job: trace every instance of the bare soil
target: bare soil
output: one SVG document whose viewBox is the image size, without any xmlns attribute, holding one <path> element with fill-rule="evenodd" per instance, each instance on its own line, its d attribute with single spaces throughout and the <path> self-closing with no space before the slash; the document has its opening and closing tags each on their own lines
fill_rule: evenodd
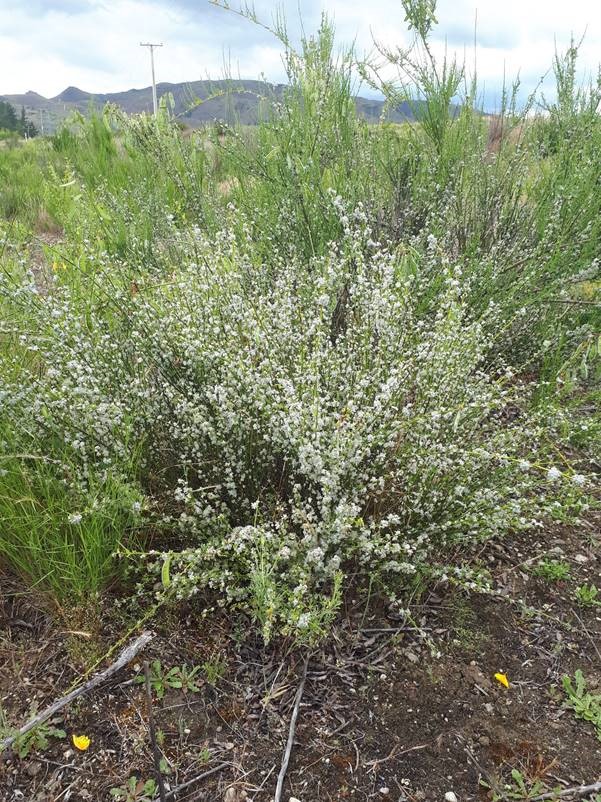
<svg viewBox="0 0 601 802">
<path fill-rule="evenodd" d="M 591 689 L 601 690 L 601 607 L 581 607 L 574 598 L 575 589 L 584 583 L 601 585 L 601 524 L 593 515 L 586 523 L 487 544 L 477 558 L 491 570 L 497 595 L 468 594 L 458 588 L 434 588 L 414 609 L 415 621 L 395 620 L 385 608 L 351 597 L 329 642 L 311 654 L 292 756 L 282 798 L 311 802 L 330 800 L 388 800 L 414 802 L 443 799 L 452 791 L 460 802 L 492 800 L 494 792 L 507 796 L 512 770 L 519 771 L 531 795 L 601 780 L 601 744 L 591 723 L 576 719 L 563 703 L 562 677 L 582 670 Z M 196 693 L 169 688 L 162 699 L 154 698 L 153 707 L 170 800 L 270 801 L 273 796 L 304 656 L 281 645 L 265 648 L 244 621 L 212 618 L 210 624 L 192 610 L 162 615 L 144 659 L 160 659 L 165 667 L 206 664 Z M 57 724 L 68 733 L 65 739 L 51 738 L 47 747 L 22 758 L 7 750 L 0 763 L 0 801 L 109 800 L 111 791 L 133 776 L 142 781 L 155 777 L 143 685 L 134 682 L 143 658 L 101 689 L 71 706 Z M 98 632 L 67 631 L 45 612 L 36 609 L 5 578 L 0 613 L 0 695 L 3 714 L 13 726 L 27 720 L 33 702 L 41 709 L 82 679 L 83 671 L 124 632 L 107 599 Z M 570 578 L 557 583 L 537 576 L 531 570 L 543 556 L 570 563 Z M 70 741 L 73 734 L 87 734 L 92 741 L 87 751 L 78 751 Z M 505 689 L 493 675 L 505 672 L 511 685 Z"/>
</svg>

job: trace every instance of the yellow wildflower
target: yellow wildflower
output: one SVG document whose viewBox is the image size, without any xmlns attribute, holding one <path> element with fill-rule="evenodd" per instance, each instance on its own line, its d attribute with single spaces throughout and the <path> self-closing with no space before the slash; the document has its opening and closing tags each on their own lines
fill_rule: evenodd
<svg viewBox="0 0 601 802">
<path fill-rule="evenodd" d="M 502 685 L 506 688 L 509 688 L 509 682 L 507 677 L 506 674 L 498 672 L 494 674 L 494 678 Z"/>
<path fill-rule="evenodd" d="M 91 743 L 91 739 L 86 735 L 77 735 L 73 734 L 72 739 L 73 744 L 78 750 L 83 751 L 87 750 Z"/>
</svg>

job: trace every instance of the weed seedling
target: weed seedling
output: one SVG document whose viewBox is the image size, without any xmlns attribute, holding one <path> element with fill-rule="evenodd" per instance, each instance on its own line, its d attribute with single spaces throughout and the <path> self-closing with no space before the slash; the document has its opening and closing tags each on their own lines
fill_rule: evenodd
<svg viewBox="0 0 601 802">
<path fill-rule="evenodd" d="M 529 783 L 524 776 L 519 770 L 514 768 L 511 772 L 512 783 L 506 785 L 505 789 L 507 798 L 518 800 L 527 800 L 540 795 L 545 789 L 545 785 L 543 781 L 537 780 L 533 783 Z"/>
<path fill-rule="evenodd" d="M 202 667 L 207 681 L 210 686 L 215 686 L 217 683 L 225 673 L 227 666 L 225 662 L 218 656 L 212 657 L 203 663 Z"/>
<path fill-rule="evenodd" d="M 537 566 L 533 570 L 533 574 L 543 579 L 548 582 L 553 583 L 567 580 L 570 575 L 570 567 L 568 563 L 562 561 L 550 559 L 546 559 L 539 562 Z"/>
<path fill-rule="evenodd" d="M 201 666 L 191 667 L 183 665 L 177 669 L 179 679 L 181 683 L 181 688 L 184 693 L 200 693 L 200 688 L 197 682 L 197 676 L 201 670 Z"/>
<path fill-rule="evenodd" d="M 182 683 L 180 677 L 180 670 L 178 666 L 172 668 L 167 670 L 163 668 L 160 660 L 154 660 L 150 667 L 150 685 L 159 700 L 163 699 L 165 694 L 168 689 L 178 689 L 182 687 Z M 140 674 L 135 678 L 135 682 L 139 684 L 144 684 L 145 680 L 144 674 Z"/>
<path fill-rule="evenodd" d="M 567 698 L 564 703 L 566 707 L 571 708 L 574 712 L 576 718 L 591 722 L 595 730 L 597 738 L 601 741 L 601 693 L 597 694 L 593 694 L 587 691 L 586 681 L 581 670 L 579 668 L 575 673 L 574 681 L 568 676 L 563 676 L 563 685 Z"/>
<path fill-rule="evenodd" d="M 533 782 L 529 782 L 522 772 L 515 768 L 511 772 L 511 782 L 504 783 L 502 790 L 493 788 L 489 783 L 482 779 L 480 781 L 481 786 L 488 789 L 492 792 L 492 802 L 501 802 L 504 800 L 530 800 L 538 796 L 546 790 L 546 784 L 541 780 L 536 780 Z"/>
<path fill-rule="evenodd" d="M 578 587 L 575 592 L 575 597 L 578 604 L 584 607 L 594 607 L 601 606 L 601 595 L 598 588 L 594 584 L 588 585 L 585 584 Z"/>
<path fill-rule="evenodd" d="M 56 722 L 50 721 L 42 723 L 32 730 L 23 735 L 16 738 L 14 742 L 14 749 L 21 759 L 27 758 L 32 751 L 43 751 L 47 749 L 52 738 L 63 739 L 67 736 L 65 731 L 55 726 Z"/>
<path fill-rule="evenodd" d="M 151 802 L 156 798 L 157 786 L 155 781 L 151 779 L 146 781 L 140 780 L 133 776 L 122 786 L 112 788 L 109 793 L 113 798 L 127 802 Z"/>
<path fill-rule="evenodd" d="M 179 666 L 175 666 L 169 669 L 164 669 L 160 661 L 156 660 L 151 664 L 150 679 L 151 688 L 154 690 L 158 699 L 162 699 L 168 689 L 180 689 L 185 693 L 200 693 L 200 687 L 197 682 L 201 667 L 190 667 L 186 665 Z M 145 676 L 141 674 L 135 677 L 135 682 L 142 685 L 145 681 Z"/>
</svg>

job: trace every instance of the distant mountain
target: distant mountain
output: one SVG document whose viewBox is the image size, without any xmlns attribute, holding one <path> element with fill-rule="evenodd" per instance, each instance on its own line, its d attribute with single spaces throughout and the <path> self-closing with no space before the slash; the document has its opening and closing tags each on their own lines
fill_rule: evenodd
<svg viewBox="0 0 601 802">
<path fill-rule="evenodd" d="M 256 124 L 260 114 L 260 109 L 272 99 L 281 99 L 285 85 L 274 85 L 259 81 L 210 81 L 203 80 L 187 83 L 159 83 L 156 88 L 159 99 L 169 92 L 173 96 L 176 114 L 192 128 L 217 120 L 231 122 L 236 121 L 246 125 Z M 115 104 L 132 114 L 152 111 L 152 88 L 133 89 L 115 93 L 89 93 L 71 85 L 54 98 L 46 98 L 35 92 L 30 91 L 24 94 L 4 95 L 0 98 L 8 101 L 19 110 L 23 106 L 29 119 L 40 129 L 47 133 L 54 131 L 61 121 L 74 111 L 86 114 L 91 105 L 101 108 L 107 103 Z M 369 122 L 377 122 L 382 115 L 384 103 L 380 100 L 356 97 L 357 112 Z M 401 122 L 415 119 L 410 104 L 404 103 L 387 114 L 387 119 L 393 122 Z"/>
<path fill-rule="evenodd" d="M 93 96 L 89 93 L 81 90 L 74 86 L 70 86 L 53 99 L 53 100 L 65 103 L 71 103 L 88 102 Z"/>
</svg>

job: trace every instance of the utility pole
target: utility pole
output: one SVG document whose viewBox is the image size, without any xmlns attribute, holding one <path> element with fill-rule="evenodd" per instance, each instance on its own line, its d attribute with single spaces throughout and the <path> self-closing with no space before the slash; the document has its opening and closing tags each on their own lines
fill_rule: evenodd
<svg viewBox="0 0 601 802">
<path fill-rule="evenodd" d="M 150 51 L 151 66 L 152 76 L 152 82 L 153 104 L 154 116 L 157 117 L 158 113 L 158 106 L 157 99 L 155 75 L 154 58 L 154 49 L 158 47 L 162 47 L 164 43 L 140 43 L 140 46 L 144 47 L 148 47 Z"/>
</svg>

